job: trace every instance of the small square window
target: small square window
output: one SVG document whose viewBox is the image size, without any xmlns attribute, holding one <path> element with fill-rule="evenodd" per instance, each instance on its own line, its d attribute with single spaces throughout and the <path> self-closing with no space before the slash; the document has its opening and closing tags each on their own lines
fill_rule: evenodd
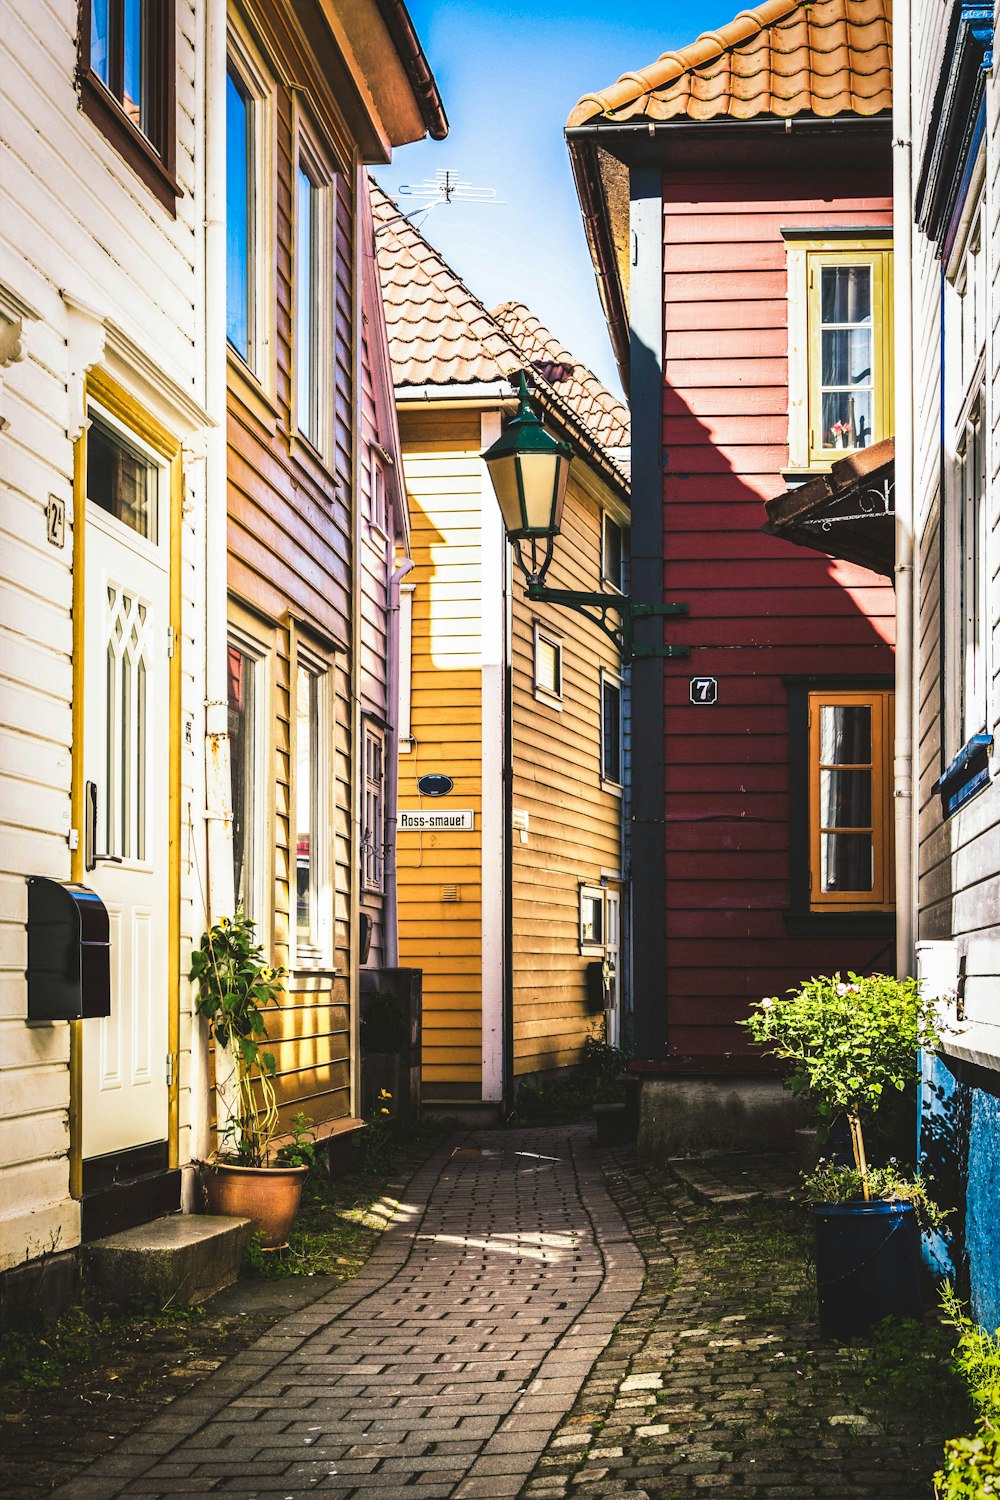
<svg viewBox="0 0 1000 1500">
<path fill-rule="evenodd" d="M 563 687 L 562 640 L 547 632 L 536 621 L 534 636 L 534 683 L 536 696 L 551 701 L 557 702 L 562 699 Z"/>
<path fill-rule="evenodd" d="M 623 543 L 623 531 L 618 522 L 605 512 L 603 516 L 602 529 L 602 580 L 621 592 L 624 586 L 623 575 L 624 548 Z"/>
<path fill-rule="evenodd" d="M 91 409 L 86 444 L 86 488 L 88 501 L 154 544 L 158 541 L 158 495 L 160 466 Z"/>
<path fill-rule="evenodd" d="M 579 901 L 579 939 L 581 952 L 603 951 L 605 942 L 605 891 L 599 887 L 581 886 Z"/>
</svg>

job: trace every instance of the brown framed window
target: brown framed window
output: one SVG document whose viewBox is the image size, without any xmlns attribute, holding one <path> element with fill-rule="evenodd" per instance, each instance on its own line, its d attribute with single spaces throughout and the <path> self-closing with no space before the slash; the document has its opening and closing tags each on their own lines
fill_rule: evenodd
<svg viewBox="0 0 1000 1500">
<path fill-rule="evenodd" d="M 176 144 L 175 107 L 175 0 L 81 0 L 78 62 L 81 108 L 164 206 L 173 214 L 180 189 L 174 177 Z"/>
<path fill-rule="evenodd" d="M 890 691 L 811 691 L 808 701 L 809 816 L 809 902 L 812 911 L 891 910 L 893 905 L 892 762 L 894 694 Z"/>
</svg>

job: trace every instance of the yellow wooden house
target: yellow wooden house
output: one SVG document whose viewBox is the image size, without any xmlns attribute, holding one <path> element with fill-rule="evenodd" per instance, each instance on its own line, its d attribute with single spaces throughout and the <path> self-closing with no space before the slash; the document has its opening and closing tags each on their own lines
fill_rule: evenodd
<svg viewBox="0 0 1000 1500">
<path fill-rule="evenodd" d="M 524 369 L 547 426 L 574 446 L 562 535 L 547 581 L 553 587 L 592 591 L 627 588 L 629 506 L 627 409 L 519 303 L 489 312 L 390 200 L 375 190 L 376 232 L 409 507 L 413 566 L 401 593 L 401 680 L 397 868 L 400 963 L 423 970 L 422 1101 L 437 1109 L 509 1102 L 519 1082 L 577 1062 L 587 1037 L 601 1030 L 617 1041 L 627 989 L 624 831 L 628 751 L 628 678 L 615 642 L 578 613 L 526 600 L 523 579 L 515 571 L 482 455 L 516 408 L 510 375 Z"/>
</svg>

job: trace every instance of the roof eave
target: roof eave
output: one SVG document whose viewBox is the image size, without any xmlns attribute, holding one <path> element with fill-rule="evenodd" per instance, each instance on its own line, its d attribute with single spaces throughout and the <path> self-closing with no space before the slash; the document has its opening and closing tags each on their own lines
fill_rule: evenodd
<svg viewBox="0 0 1000 1500">
<path fill-rule="evenodd" d="M 630 389 L 630 325 L 626 298 L 619 274 L 607 202 L 596 161 L 596 141 L 593 137 L 581 138 L 567 132 L 567 142 L 573 174 L 601 302 L 623 388 L 627 397 Z"/>
</svg>

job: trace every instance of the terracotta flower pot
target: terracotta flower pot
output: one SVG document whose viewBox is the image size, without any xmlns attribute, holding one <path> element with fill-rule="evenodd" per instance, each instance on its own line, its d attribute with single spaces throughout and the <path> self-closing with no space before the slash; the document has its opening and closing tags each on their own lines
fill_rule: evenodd
<svg viewBox="0 0 1000 1500">
<path fill-rule="evenodd" d="M 298 1210 L 308 1167 L 245 1167 L 222 1162 L 208 1165 L 203 1169 L 202 1180 L 208 1213 L 245 1218 L 251 1221 L 254 1231 L 260 1235 L 262 1248 L 273 1249 L 284 1245 Z"/>
</svg>

